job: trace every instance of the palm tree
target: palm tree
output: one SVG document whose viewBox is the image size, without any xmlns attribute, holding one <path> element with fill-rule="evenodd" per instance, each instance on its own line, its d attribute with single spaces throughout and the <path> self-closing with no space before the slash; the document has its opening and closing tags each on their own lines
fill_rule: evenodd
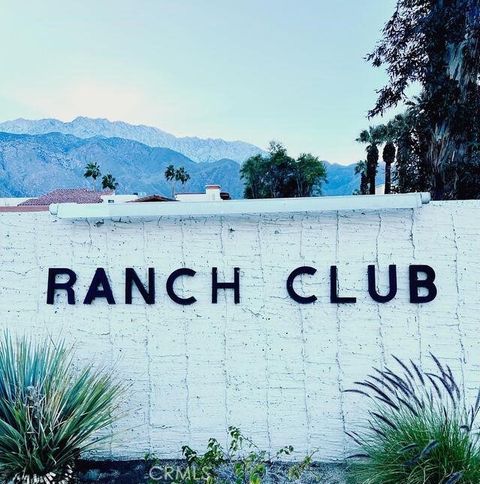
<svg viewBox="0 0 480 484">
<path fill-rule="evenodd" d="M 171 198 L 173 199 L 175 196 L 175 185 L 176 181 L 175 176 L 176 172 L 175 168 L 173 164 L 169 164 L 171 165 L 168 165 L 164 173 L 165 178 L 169 183 L 170 181 L 171 189 Z"/>
<path fill-rule="evenodd" d="M 360 134 L 356 141 L 367 144 L 366 150 L 367 156 L 367 177 L 369 189 L 369 194 L 375 194 L 375 181 L 377 170 L 379 155 L 378 145 L 381 143 L 384 136 L 385 126 L 382 125 L 374 127 L 370 126 L 368 130 L 363 130 Z"/>
<path fill-rule="evenodd" d="M 93 182 L 93 188 L 95 191 L 96 187 L 96 182 L 97 178 L 101 176 L 100 166 L 99 166 L 97 162 L 90 162 L 85 166 L 85 170 L 84 177 L 87 178 L 92 178 Z"/>
<path fill-rule="evenodd" d="M 118 183 L 114 177 L 110 174 L 108 174 L 102 177 L 102 185 L 103 189 L 109 189 L 114 190 L 118 187 Z"/>
<path fill-rule="evenodd" d="M 182 185 L 183 186 L 190 178 L 190 176 L 183 166 L 176 170 L 175 177 L 176 181 L 179 181 Z"/>
<path fill-rule="evenodd" d="M 360 174 L 360 186 L 358 191 L 355 191 L 355 194 L 366 195 L 368 190 L 367 166 L 367 162 L 363 160 L 360 161 L 359 160 L 355 166 L 354 174 L 356 175 Z"/>
<path fill-rule="evenodd" d="M 186 171 L 184 167 L 180 167 L 176 169 L 173 164 L 169 164 L 164 173 L 166 180 L 170 182 L 171 186 L 171 195 L 172 199 L 175 198 L 175 190 L 176 182 L 180 182 L 183 186 L 190 178 L 190 175 Z"/>
<path fill-rule="evenodd" d="M 396 149 L 395 145 L 392 141 L 388 141 L 385 145 L 383 151 L 383 159 L 385 163 L 385 183 L 384 194 L 391 194 L 391 164 L 395 161 Z"/>
<path fill-rule="evenodd" d="M 395 160 L 396 154 L 396 148 L 394 143 L 396 138 L 397 128 L 395 120 L 388 122 L 385 128 L 384 132 L 384 136 L 382 141 L 385 143 L 383 150 L 382 156 L 385 163 L 385 183 L 384 194 L 391 194 L 391 167 Z"/>
</svg>

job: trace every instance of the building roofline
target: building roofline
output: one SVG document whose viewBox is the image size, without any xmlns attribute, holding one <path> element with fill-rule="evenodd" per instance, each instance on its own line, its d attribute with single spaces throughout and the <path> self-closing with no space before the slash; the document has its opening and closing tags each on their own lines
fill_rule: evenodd
<svg viewBox="0 0 480 484">
<path fill-rule="evenodd" d="M 0 206 L 0 213 L 7 212 L 37 212 L 46 211 L 50 210 L 48 205 L 18 205 L 16 206 Z"/>
</svg>

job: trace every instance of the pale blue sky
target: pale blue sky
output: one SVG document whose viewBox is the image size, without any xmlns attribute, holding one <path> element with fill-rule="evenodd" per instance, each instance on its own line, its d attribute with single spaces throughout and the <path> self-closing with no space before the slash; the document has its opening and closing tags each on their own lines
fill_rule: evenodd
<svg viewBox="0 0 480 484">
<path fill-rule="evenodd" d="M 284 142 L 293 155 L 306 150 L 332 162 L 348 163 L 363 157 L 363 147 L 353 142 L 358 132 L 369 124 L 364 116 L 375 100 L 375 90 L 385 82 L 385 74 L 369 66 L 362 58 L 379 39 L 381 28 L 393 11 L 395 0 L 81 0 L 0 0 L 0 40 L 2 47 L 0 87 L 0 119 L 54 117 L 66 120 L 82 115 L 153 125 L 177 135 L 191 135 L 245 140 L 264 147 L 272 138 Z"/>
</svg>

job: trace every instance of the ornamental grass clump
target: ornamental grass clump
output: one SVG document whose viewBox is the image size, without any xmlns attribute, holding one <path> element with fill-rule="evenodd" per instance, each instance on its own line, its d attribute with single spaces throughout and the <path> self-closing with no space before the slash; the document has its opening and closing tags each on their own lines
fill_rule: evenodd
<svg viewBox="0 0 480 484">
<path fill-rule="evenodd" d="M 360 446 L 360 452 L 351 457 L 355 460 L 350 470 L 356 482 L 363 484 L 455 484 L 480 484 L 480 454 L 479 437 L 476 421 L 480 406 L 480 392 L 473 405 L 467 406 L 461 389 L 448 365 L 444 365 L 432 354 L 435 370 L 431 372 L 425 371 L 412 361 L 406 363 L 395 357 L 398 368 L 394 371 L 387 367 L 383 370 L 376 369 L 364 381 L 355 382 L 356 388 L 347 391 L 370 398 L 372 407 L 366 428 L 359 432 L 351 431 L 346 433 Z"/>
<path fill-rule="evenodd" d="M 72 363 L 71 351 L 62 343 L 55 345 L 47 341 L 35 344 L 26 339 L 14 340 L 7 334 L 0 342 L 0 478 L 2 482 L 27 483 L 67 483 L 71 481 L 75 462 L 82 452 L 95 446 L 107 436 L 93 436 L 98 431 L 104 429 L 113 422 L 118 399 L 124 389 L 113 381 L 110 375 L 94 371 L 90 366 L 76 371 Z"/>
</svg>

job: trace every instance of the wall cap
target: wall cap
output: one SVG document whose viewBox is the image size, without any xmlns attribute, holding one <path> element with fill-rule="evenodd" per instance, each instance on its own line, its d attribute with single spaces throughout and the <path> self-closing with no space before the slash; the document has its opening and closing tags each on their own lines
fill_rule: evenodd
<svg viewBox="0 0 480 484">
<path fill-rule="evenodd" d="M 60 219 L 104 219 L 176 217 L 187 216 L 191 217 L 200 216 L 232 216 L 256 214 L 315 213 L 334 211 L 367 210 L 410 209 L 419 208 L 430 201 L 430 193 L 411 193 L 407 194 L 365 196 L 341 196 L 298 198 L 287 198 L 192 202 L 161 203 L 157 202 L 132 203 L 92 204 L 80 204 L 72 203 L 52 204 L 49 208 L 50 213 Z"/>
</svg>

